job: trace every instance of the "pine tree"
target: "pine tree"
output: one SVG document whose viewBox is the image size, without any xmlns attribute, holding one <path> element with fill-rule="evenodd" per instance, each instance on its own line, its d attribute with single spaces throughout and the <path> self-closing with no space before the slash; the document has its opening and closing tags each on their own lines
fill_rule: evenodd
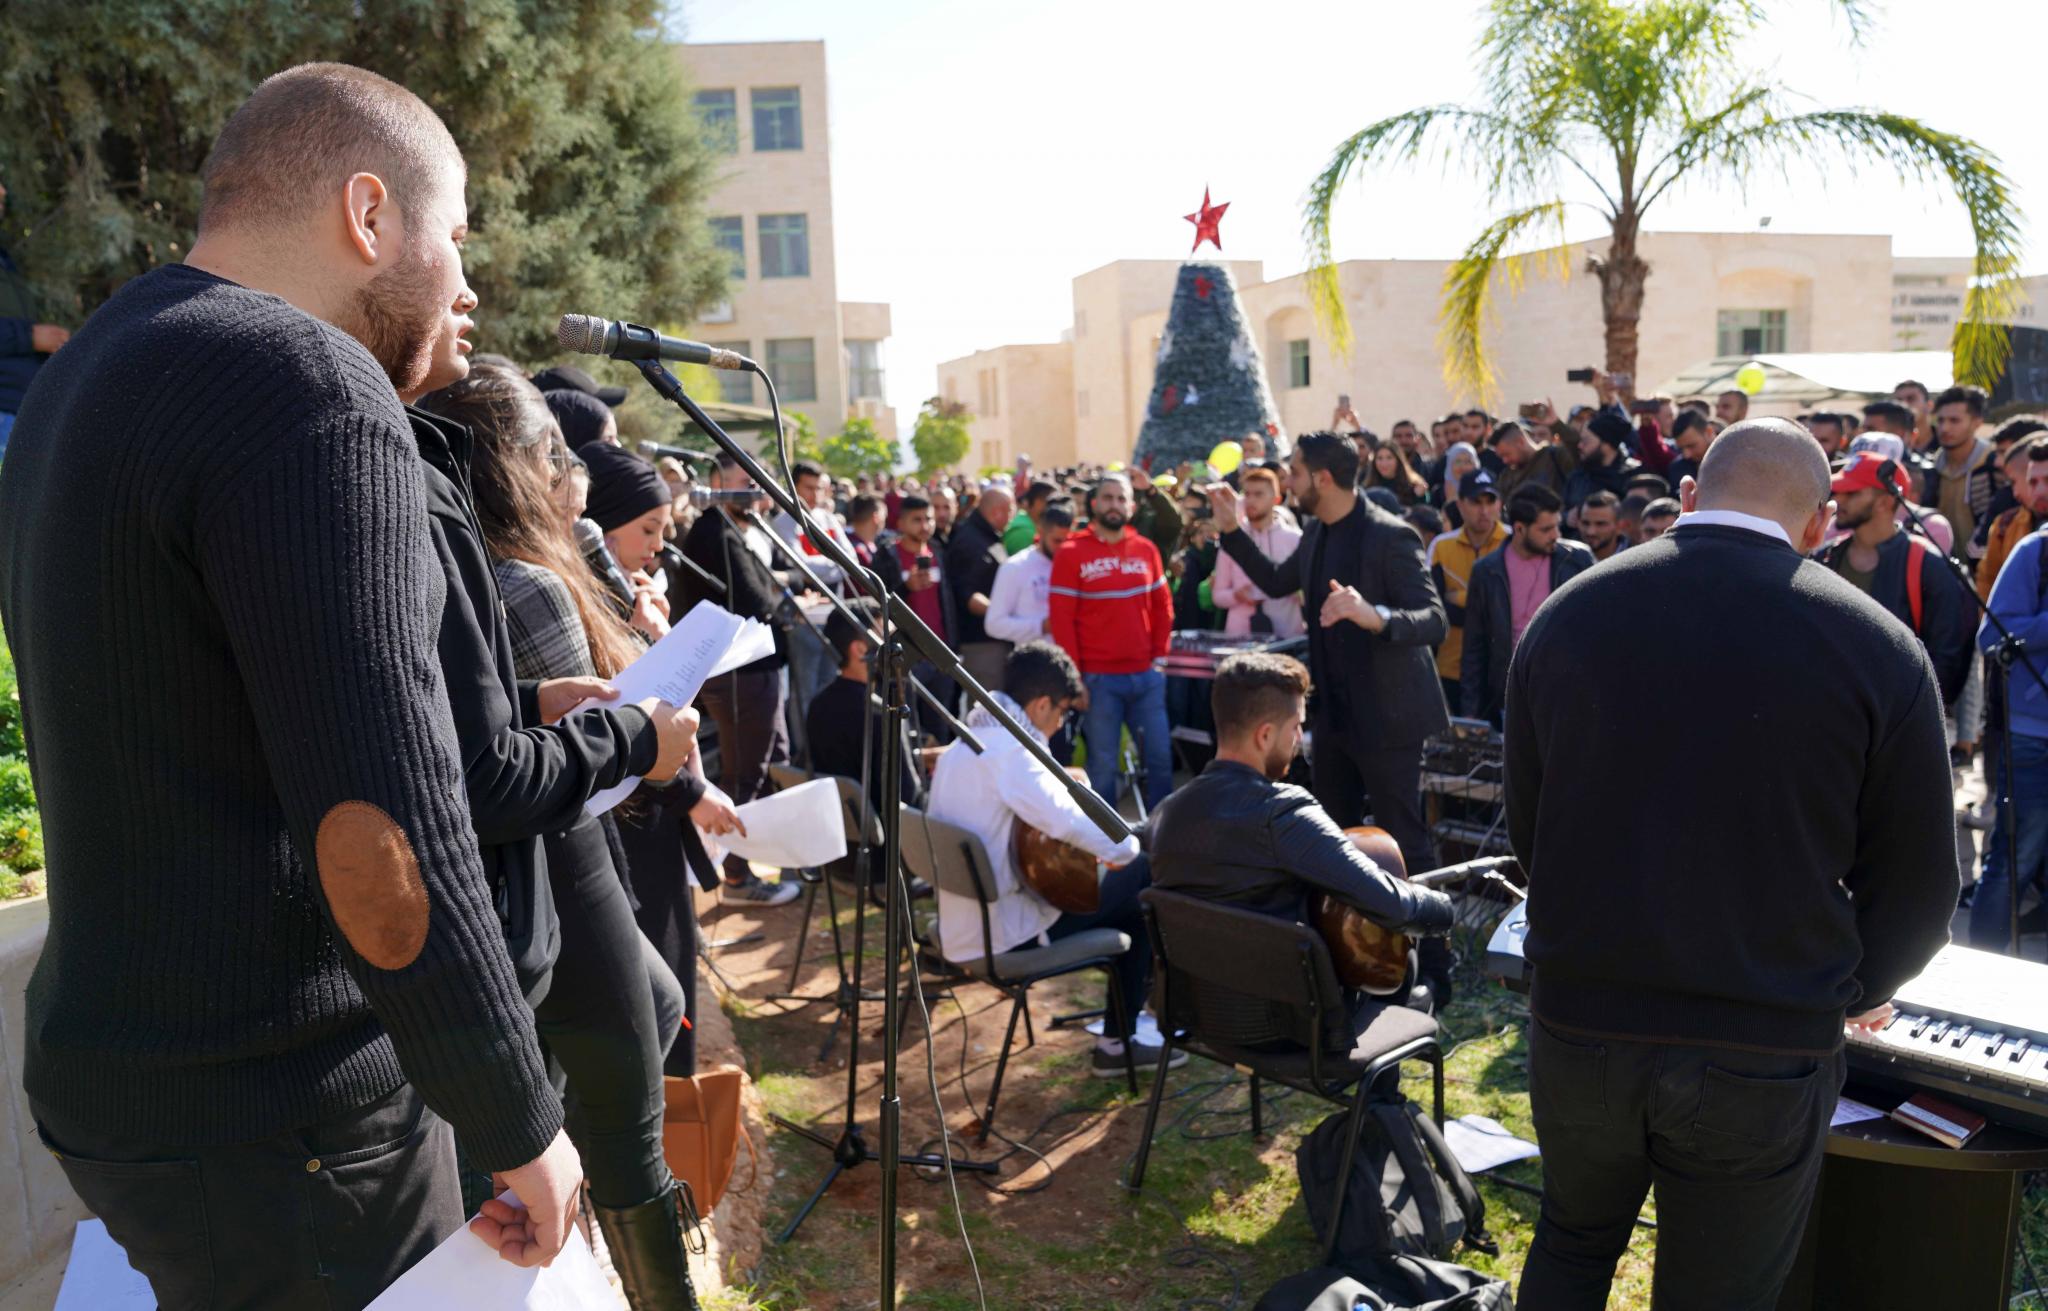
<svg viewBox="0 0 2048 1311">
<path fill-rule="evenodd" d="M 1241 312 L 1230 272 L 1223 264 L 1189 261 L 1181 266 L 1164 333 L 1159 344 L 1153 387 L 1135 454 L 1161 470 L 1205 459 L 1218 443 L 1258 433 L 1271 441 L 1281 435 L 1276 408 L 1266 381 L 1260 353 Z"/>
<path fill-rule="evenodd" d="M 292 4 L 252 4 L 245 0 L 13 0 L 0 44 L 0 178 L 11 191 L 0 237 L 33 279 L 49 319 L 74 327 L 128 278 L 182 257 L 196 227 L 200 166 L 221 123 L 264 76 L 307 60 L 339 60 L 372 69 L 414 90 L 440 113 L 466 156 L 471 229 L 464 265 L 479 299 L 479 347 L 531 362 L 554 358 L 553 325 L 562 311 L 594 312 L 656 323 L 686 322 L 721 293 L 727 258 L 713 247 L 703 216 L 721 158 L 693 115 L 680 61 L 659 35 L 659 0 L 590 0 L 569 6 L 538 0 L 306 0 Z"/>
</svg>

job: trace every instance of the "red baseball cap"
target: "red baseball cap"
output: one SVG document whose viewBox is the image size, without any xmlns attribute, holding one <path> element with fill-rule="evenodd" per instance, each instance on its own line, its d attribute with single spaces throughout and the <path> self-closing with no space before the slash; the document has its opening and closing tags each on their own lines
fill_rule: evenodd
<svg viewBox="0 0 2048 1311">
<path fill-rule="evenodd" d="M 1906 496 L 1904 472 L 1896 462 L 1876 451 L 1864 451 L 1859 453 L 1832 479 L 1831 490 L 1836 495 L 1863 490 L 1884 490 L 1902 498 Z M 1890 477 L 1887 481 L 1885 470 L 1889 464 Z"/>
</svg>

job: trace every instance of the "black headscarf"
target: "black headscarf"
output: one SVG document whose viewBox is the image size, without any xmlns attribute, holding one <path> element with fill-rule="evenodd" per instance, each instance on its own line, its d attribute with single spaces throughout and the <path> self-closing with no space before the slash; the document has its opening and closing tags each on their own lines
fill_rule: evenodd
<svg viewBox="0 0 2048 1311">
<path fill-rule="evenodd" d="M 601 442 L 588 445 L 578 452 L 589 469 L 590 479 L 586 515 L 608 534 L 653 510 L 671 505 L 674 495 L 653 465 L 618 446 Z"/>
<path fill-rule="evenodd" d="M 581 453 L 585 447 L 599 442 L 611 412 L 603 402 L 585 392 L 565 389 L 544 392 L 544 397 L 562 430 L 566 442 L 570 449 Z"/>
</svg>

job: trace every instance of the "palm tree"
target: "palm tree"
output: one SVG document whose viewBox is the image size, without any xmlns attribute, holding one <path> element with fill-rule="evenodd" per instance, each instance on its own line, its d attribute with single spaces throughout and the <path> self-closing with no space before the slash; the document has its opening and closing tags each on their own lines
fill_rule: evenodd
<svg viewBox="0 0 2048 1311">
<path fill-rule="evenodd" d="M 1351 344 L 1331 246 L 1331 212 L 1344 181 L 1376 162 L 1420 157 L 1432 144 L 1473 170 L 1503 212 L 1480 232 L 1446 274 L 1439 338 L 1446 380 L 1459 394 L 1488 396 L 1496 381 L 1483 339 L 1496 282 L 1513 292 L 1534 267 L 1565 272 L 1564 219 L 1573 205 L 1597 209 L 1610 226 L 1608 248 L 1589 262 L 1601 293 L 1607 370 L 1634 374 L 1649 265 L 1637 252 L 1645 216 L 1677 182 L 1715 177 L 1745 184 L 1761 169 L 1816 165 L 1833 158 L 1884 166 L 1902 177 L 1948 184 L 1967 210 L 1975 242 L 1974 273 L 1953 342 L 1956 379 L 1990 387 L 2003 369 L 2010 341 L 2003 325 L 2017 301 L 2017 212 L 1998 159 L 1978 144 L 1903 115 L 1856 109 L 1794 111 L 1786 88 L 1746 76 L 1736 47 L 1765 21 L 1766 4 L 1753 0 L 1491 0 L 1477 53 L 1490 102 L 1482 107 L 1439 105 L 1410 110 L 1365 127 L 1341 143 L 1311 187 L 1303 215 L 1313 304 L 1340 351 Z M 1858 42 L 1871 22 L 1864 0 L 1833 0 Z M 1568 198 L 1567 184 L 1598 201 Z M 1538 232 L 1553 238 L 1530 249 Z"/>
</svg>

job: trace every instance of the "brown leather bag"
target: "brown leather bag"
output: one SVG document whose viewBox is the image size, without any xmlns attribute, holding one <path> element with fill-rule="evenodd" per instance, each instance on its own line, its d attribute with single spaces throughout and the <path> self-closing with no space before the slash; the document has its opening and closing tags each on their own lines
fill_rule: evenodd
<svg viewBox="0 0 2048 1311">
<path fill-rule="evenodd" d="M 665 1105 L 663 1129 L 664 1154 L 671 1173 L 688 1185 L 699 1215 L 709 1216 L 725 1193 L 735 1170 L 738 1144 L 744 1133 L 741 1123 L 741 1097 L 744 1075 L 740 1068 L 728 1065 L 688 1078 L 672 1076 L 664 1077 Z"/>
</svg>

